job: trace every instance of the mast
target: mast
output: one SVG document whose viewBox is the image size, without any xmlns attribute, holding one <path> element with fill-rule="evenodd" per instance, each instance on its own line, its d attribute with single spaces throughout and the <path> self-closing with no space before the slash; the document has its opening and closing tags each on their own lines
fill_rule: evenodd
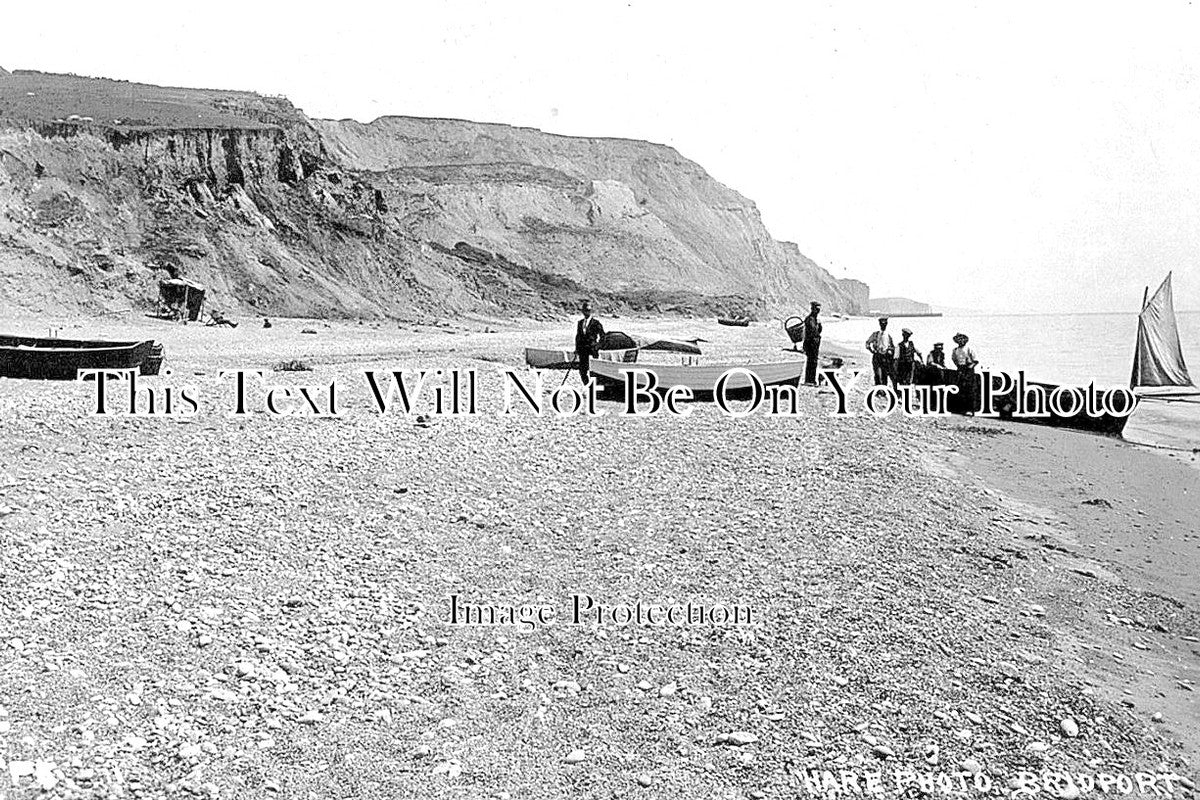
<svg viewBox="0 0 1200 800">
<path fill-rule="evenodd" d="M 1138 326 L 1138 330 L 1135 339 L 1135 350 L 1132 365 L 1130 381 L 1130 388 L 1133 389 L 1137 384 L 1137 378 L 1139 374 L 1139 363 L 1140 341 L 1143 334 L 1143 323 L 1140 315 L 1145 309 L 1148 299 L 1148 292 L 1149 288 L 1147 284 L 1144 288 L 1143 300 L 1139 311 Z"/>
</svg>

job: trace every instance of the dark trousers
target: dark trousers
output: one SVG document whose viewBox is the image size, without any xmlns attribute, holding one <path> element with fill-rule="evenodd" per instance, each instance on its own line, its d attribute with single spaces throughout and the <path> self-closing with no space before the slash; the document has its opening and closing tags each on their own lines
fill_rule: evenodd
<svg viewBox="0 0 1200 800">
<path fill-rule="evenodd" d="M 899 385 L 907 385 L 914 383 L 915 362 L 910 360 L 908 361 L 902 360 L 897 362 L 895 382 Z"/>
<path fill-rule="evenodd" d="M 875 385 L 887 385 L 893 374 L 893 357 L 886 354 L 881 354 L 877 353 L 873 355 L 872 363 Z"/>
<path fill-rule="evenodd" d="M 578 357 L 578 368 L 581 379 L 584 384 L 587 384 L 590 378 L 590 355 L 582 352 Z"/>
<path fill-rule="evenodd" d="M 804 349 L 806 359 L 804 380 L 806 384 L 815 384 L 819 357 L 819 346 L 811 348 L 807 346 Z"/>
<path fill-rule="evenodd" d="M 962 413 L 975 413 L 977 400 L 975 396 L 976 375 L 973 368 L 965 367 L 959 367 L 956 374 L 958 390 L 958 397 Z"/>
</svg>

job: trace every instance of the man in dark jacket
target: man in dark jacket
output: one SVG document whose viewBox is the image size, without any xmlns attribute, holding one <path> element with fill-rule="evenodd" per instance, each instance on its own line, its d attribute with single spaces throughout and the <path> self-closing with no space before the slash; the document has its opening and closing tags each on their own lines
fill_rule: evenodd
<svg viewBox="0 0 1200 800">
<path fill-rule="evenodd" d="M 582 317 L 577 324 L 575 338 L 575 350 L 578 360 L 579 373 L 584 384 L 588 383 L 590 376 L 589 371 L 590 359 L 598 354 L 599 340 L 604 333 L 604 329 L 599 321 L 593 317 L 589 303 L 585 300 L 581 305 L 580 309 Z"/>
<path fill-rule="evenodd" d="M 902 328 L 902 341 L 898 345 L 895 374 L 893 380 L 896 385 L 910 385 L 915 382 L 917 366 L 921 363 L 920 353 L 915 349 L 915 344 L 911 339 L 912 331 L 907 328 Z"/>
<path fill-rule="evenodd" d="M 810 314 L 803 321 L 803 348 L 806 356 L 805 375 L 805 383 L 809 385 L 815 385 L 823 325 L 819 320 L 820 303 L 812 301 Z"/>
</svg>

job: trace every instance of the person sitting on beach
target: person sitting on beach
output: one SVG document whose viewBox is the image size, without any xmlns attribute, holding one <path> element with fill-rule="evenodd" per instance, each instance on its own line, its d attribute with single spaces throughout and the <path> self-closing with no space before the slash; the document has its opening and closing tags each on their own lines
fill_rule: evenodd
<svg viewBox="0 0 1200 800">
<path fill-rule="evenodd" d="M 209 326 L 225 326 L 233 328 L 237 328 L 237 323 L 227 318 L 218 310 L 215 309 L 210 312 L 210 321 L 206 324 Z"/>
<path fill-rule="evenodd" d="M 881 316 L 878 321 L 879 325 L 879 330 L 872 333 L 866 342 L 866 350 L 872 354 L 872 363 L 875 385 L 886 385 L 892 376 L 895 351 L 894 340 L 886 331 L 889 319 Z"/>
<path fill-rule="evenodd" d="M 976 402 L 975 393 L 976 376 L 974 370 L 978 362 L 972 349 L 966 345 L 970 339 L 965 334 L 959 333 L 952 337 L 958 346 L 952 351 L 951 360 L 957 371 L 957 382 L 960 401 L 967 415 L 974 415 Z"/>
<path fill-rule="evenodd" d="M 907 328 L 902 328 L 902 340 L 898 346 L 897 362 L 895 383 L 899 385 L 911 385 L 915 379 L 916 366 L 920 361 L 920 355 L 911 339 L 912 331 Z"/>
<path fill-rule="evenodd" d="M 926 362 L 927 365 L 932 366 L 945 367 L 944 343 L 938 342 L 933 344 L 932 349 L 928 355 Z"/>
<path fill-rule="evenodd" d="M 601 323 L 593 317 L 589 302 L 585 300 L 581 304 L 580 309 L 582 317 L 577 324 L 575 339 L 575 350 L 578 360 L 578 369 L 583 383 L 587 384 L 590 378 L 590 359 L 598 355 L 599 341 L 604 332 Z"/>
</svg>

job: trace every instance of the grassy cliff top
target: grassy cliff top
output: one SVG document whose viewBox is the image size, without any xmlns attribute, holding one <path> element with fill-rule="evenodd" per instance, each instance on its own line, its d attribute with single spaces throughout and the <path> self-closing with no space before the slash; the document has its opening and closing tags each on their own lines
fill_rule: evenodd
<svg viewBox="0 0 1200 800">
<path fill-rule="evenodd" d="M 302 114 L 284 98 L 263 96 L 251 92 L 165 87 L 107 79 L 19 70 L 10 74 L 0 70 L 0 119 L 27 121 L 76 121 L 108 126 L 180 128 L 256 128 L 294 123 L 303 119 Z"/>
</svg>

